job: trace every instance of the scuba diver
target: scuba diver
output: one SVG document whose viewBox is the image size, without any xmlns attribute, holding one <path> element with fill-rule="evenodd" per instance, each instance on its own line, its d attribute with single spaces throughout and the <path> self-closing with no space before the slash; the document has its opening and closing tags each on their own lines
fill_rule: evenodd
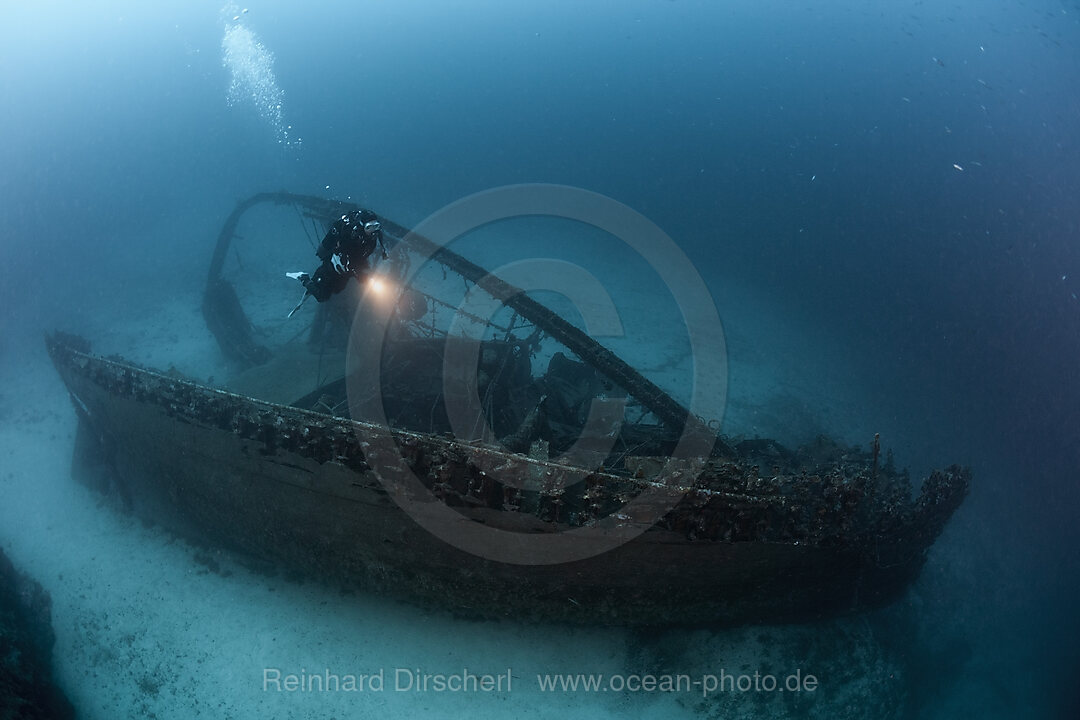
<svg viewBox="0 0 1080 720">
<path fill-rule="evenodd" d="M 300 281 L 306 290 L 303 298 L 289 314 L 290 318 L 311 295 L 320 303 L 344 289 L 350 277 L 355 277 L 360 282 L 364 281 L 371 269 L 367 261 L 378 245 L 381 250 L 383 258 L 387 256 L 383 240 L 381 227 L 376 215 L 371 210 L 357 209 L 344 214 L 332 224 L 316 251 L 321 264 L 311 275 L 303 272 L 289 272 L 286 276 Z"/>
</svg>

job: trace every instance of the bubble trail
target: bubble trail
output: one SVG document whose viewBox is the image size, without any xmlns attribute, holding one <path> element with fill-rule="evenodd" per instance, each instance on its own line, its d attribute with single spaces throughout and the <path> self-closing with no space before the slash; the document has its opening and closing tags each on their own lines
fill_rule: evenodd
<svg viewBox="0 0 1080 720">
<path fill-rule="evenodd" d="M 285 122 L 283 113 L 284 93 L 277 83 L 273 68 L 274 55 L 241 20 L 241 16 L 232 13 L 226 8 L 222 13 L 228 18 L 222 42 L 223 64 L 231 73 L 231 79 L 227 94 L 228 105 L 233 106 L 250 102 L 263 120 L 270 125 L 279 143 L 288 146 L 299 146 L 300 139 L 292 139 L 289 132 L 290 128 Z"/>
</svg>

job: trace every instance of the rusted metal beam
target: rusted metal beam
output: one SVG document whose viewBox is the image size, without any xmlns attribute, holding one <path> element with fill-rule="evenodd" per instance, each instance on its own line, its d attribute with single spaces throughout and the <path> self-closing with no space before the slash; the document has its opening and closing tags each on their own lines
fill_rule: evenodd
<svg viewBox="0 0 1080 720">
<path fill-rule="evenodd" d="M 689 431 L 705 437 L 712 436 L 715 448 L 721 455 L 732 456 L 734 452 L 700 419 L 691 415 L 685 407 L 611 351 L 545 306 L 530 297 L 521 289 L 506 282 L 479 265 L 391 220 L 380 217 L 380 221 L 388 235 L 406 241 L 410 247 L 478 285 L 500 302 L 514 310 L 572 351 L 584 362 L 624 389 L 674 432 Z M 258 193 L 239 202 L 227 219 L 218 238 L 210 268 L 208 282 L 208 295 L 218 280 L 225 257 L 240 218 L 248 210 L 259 203 L 296 204 L 329 217 L 357 208 L 354 204 L 285 192 Z"/>
<path fill-rule="evenodd" d="M 545 306 L 530 297 L 521 289 L 504 281 L 484 268 L 445 247 L 438 244 L 391 221 L 383 220 L 382 225 L 418 252 L 453 270 L 482 288 L 494 298 L 514 310 L 572 351 L 584 362 L 624 389 L 658 417 L 663 423 L 675 432 L 687 431 L 716 435 L 677 401 L 611 351 Z M 721 454 L 731 455 L 730 449 L 717 437 Z M 693 426 L 686 428 L 688 422 Z"/>
</svg>

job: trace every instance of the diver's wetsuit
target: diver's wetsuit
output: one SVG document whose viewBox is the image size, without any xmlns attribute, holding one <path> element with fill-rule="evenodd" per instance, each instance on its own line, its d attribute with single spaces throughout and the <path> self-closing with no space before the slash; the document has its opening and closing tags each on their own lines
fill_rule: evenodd
<svg viewBox="0 0 1080 720">
<path fill-rule="evenodd" d="M 316 252 L 322 263 L 312 276 L 301 278 L 305 288 L 318 302 L 322 302 L 344 289 L 350 276 L 354 276 L 361 281 L 370 270 L 367 260 L 382 240 L 381 234 L 376 215 L 369 210 L 354 210 L 342 216 L 333 223 Z"/>
</svg>

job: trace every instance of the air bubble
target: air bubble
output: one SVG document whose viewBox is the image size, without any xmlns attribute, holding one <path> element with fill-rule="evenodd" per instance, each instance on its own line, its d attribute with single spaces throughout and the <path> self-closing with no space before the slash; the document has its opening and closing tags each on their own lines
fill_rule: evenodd
<svg viewBox="0 0 1080 720">
<path fill-rule="evenodd" d="M 273 68 L 274 54 L 262 44 L 251 30 L 241 24 L 228 24 L 222 42 L 223 64 L 231 73 L 231 80 L 227 95 L 227 103 L 232 106 L 247 100 L 251 102 L 262 119 L 270 124 L 279 143 L 293 145 L 288 136 L 291 126 L 287 126 L 283 117 L 283 92 L 277 83 Z"/>
</svg>

